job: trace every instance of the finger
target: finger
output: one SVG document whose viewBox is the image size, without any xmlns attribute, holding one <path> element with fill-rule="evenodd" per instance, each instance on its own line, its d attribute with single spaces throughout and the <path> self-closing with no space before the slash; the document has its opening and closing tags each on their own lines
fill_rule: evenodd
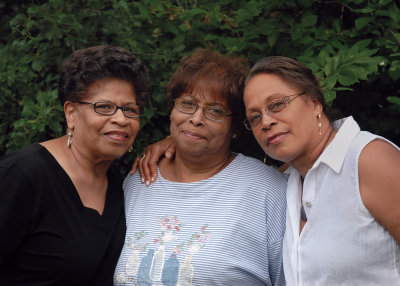
<svg viewBox="0 0 400 286">
<path fill-rule="evenodd" d="M 158 154 L 154 154 L 152 153 L 149 157 L 148 163 L 147 166 L 149 170 L 150 176 L 150 181 L 151 183 L 156 181 L 155 180 L 157 179 L 157 165 L 160 158 L 159 158 Z"/>
<path fill-rule="evenodd" d="M 151 175 L 150 170 L 148 164 L 149 166 L 149 161 L 151 157 L 151 153 L 146 152 L 145 155 L 145 156 L 141 161 L 141 165 L 143 172 L 143 177 L 145 182 L 147 186 L 149 186 L 151 181 Z"/>
<path fill-rule="evenodd" d="M 138 167 L 138 163 L 139 157 L 135 157 L 137 158 L 135 159 L 133 164 L 131 168 L 130 174 L 132 175 L 137 171 Z"/>
<path fill-rule="evenodd" d="M 168 148 L 165 153 L 165 157 L 169 159 L 172 159 L 174 157 L 176 150 L 175 145 L 173 144 L 171 144 Z"/>
<path fill-rule="evenodd" d="M 137 164 L 141 179 L 141 182 L 144 183 L 145 181 L 145 174 L 143 170 L 143 158 L 139 156 L 137 160 L 138 160 L 138 163 Z"/>
</svg>

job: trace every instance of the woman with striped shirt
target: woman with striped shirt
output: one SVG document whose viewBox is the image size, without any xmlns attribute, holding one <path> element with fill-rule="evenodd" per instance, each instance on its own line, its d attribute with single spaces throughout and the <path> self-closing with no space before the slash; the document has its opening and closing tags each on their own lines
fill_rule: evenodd
<svg viewBox="0 0 400 286">
<path fill-rule="evenodd" d="M 231 138 L 235 137 L 241 121 L 241 93 L 247 70 L 241 59 L 228 57 L 208 50 L 197 50 L 192 54 L 184 58 L 166 86 L 170 108 L 170 126 L 171 138 L 177 148 L 174 160 L 163 157 L 158 164 L 158 180 L 149 186 L 144 185 L 139 174 L 128 175 L 124 182 L 127 229 L 125 244 L 115 271 L 114 285 L 285 285 L 282 263 L 282 247 L 285 219 L 285 196 L 286 180 L 278 171 L 254 159 L 230 151 Z"/>
</svg>

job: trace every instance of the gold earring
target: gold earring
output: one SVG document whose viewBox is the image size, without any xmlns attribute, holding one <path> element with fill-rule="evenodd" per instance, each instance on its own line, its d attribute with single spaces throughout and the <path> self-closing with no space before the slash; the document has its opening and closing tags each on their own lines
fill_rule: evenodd
<svg viewBox="0 0 400 286">
<path fill-rule="evenodd" d="M 133 147 L 131 145 L 128 149 L 128 152 L 132 152 L 133 151 Z"/>
<path fill-rule="evenodd" d="M 72 133 L 70 129 L 67 134 L 68 138 L 67 139 L 67 147 L 70 148 L 72 143 Z"/>
<path fill-rule="evenodd" d="M 322 136 L 322 124 L 320 120 L 321 118 L 321 114 L 319 113 L 317 117 L 319 121 L 318 125 L 319 129 L 319 135 Z"/>
</svg>

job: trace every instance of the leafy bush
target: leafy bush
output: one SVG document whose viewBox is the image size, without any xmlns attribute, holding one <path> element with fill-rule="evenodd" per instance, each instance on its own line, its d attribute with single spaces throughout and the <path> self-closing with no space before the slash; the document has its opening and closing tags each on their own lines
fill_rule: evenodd
<svg viewBox="0 0 400 286">
<path fill-rule="evenodd" d="M 230 0 L 213 1 L 181 0 L 172 1 L 156 0 L 129 1 L 125 0 L 87 0 L 83 1 L 43 0 L 20 0 L 0 3 L 1 18 L 0 23 L 0 133 L 0 155 L 14 150 L 30 143 L 60 136 L 64 133 L 62 108 L 57 101 L 56 95 L 58 70 L 63 60 L 74 50 L 100 44 L 109 44 L 123 47 L 138 55 L 148 66 L 151 76 L 151 96 L 142 122 L 142 129 L 135 143 L 135 152 L 122 160 L 121 167 L 125 173 L 135 155 L 150 143 L 158 140 L 168 134 L 169 121 L 166 115 L 165 85 L 181 57 L 200 47 L 212 47 L 224 53 L 246 56 L 252 64 L 261 57 L 271 55 L 282 55 L 296 58 L 311 68 L 320 79 L 326 100 L 334 107 L 339 108 L 344 115 L 352 114 L 365 129 L 382 135 L 400 144 L 400 97 L 399 93 L 400 65 L 400 10 L 396 1 L 383 0 L 313 1 L 252 0 L 248 1 Z M 236 143 L 246 154 L 263 157 L 254 148 L 255 144 L 252 136 L 247 133 Z"/>
</svg>

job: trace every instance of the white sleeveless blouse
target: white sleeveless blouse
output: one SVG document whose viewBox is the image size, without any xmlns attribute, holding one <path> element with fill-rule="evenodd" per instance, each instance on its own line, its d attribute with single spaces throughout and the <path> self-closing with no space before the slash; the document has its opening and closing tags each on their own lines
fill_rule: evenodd
<svg viewBox="0 0 400 286">
<path fill-rule="evenodd" d="M 397 146 L 383 138 L 368 132 L 362 131 L 351 116 L 337 123 L 342 124 L 334 139 L 325 150 L 306 176 L 303 187 L 303 204 L 308 220 L 299 236 L 299 229 L 301 198 L 301 183 L 299 173 L 291 167 L 284 173 L 289 174 L 287 194 L 286 232 L 284 241 L 283 252 L 284 269 L 287 285 L 322 285 L 326 286 L 333 285 L 374 285 L 385 286 L 400 285 L 400 247 L 396 240 L 373 218 L 362 202 L 359 189 L 358 168 L 359 155 L 365 146 L 374 139 L 382 139 L 392 144 L 400 150 Z"/>
</svg>

